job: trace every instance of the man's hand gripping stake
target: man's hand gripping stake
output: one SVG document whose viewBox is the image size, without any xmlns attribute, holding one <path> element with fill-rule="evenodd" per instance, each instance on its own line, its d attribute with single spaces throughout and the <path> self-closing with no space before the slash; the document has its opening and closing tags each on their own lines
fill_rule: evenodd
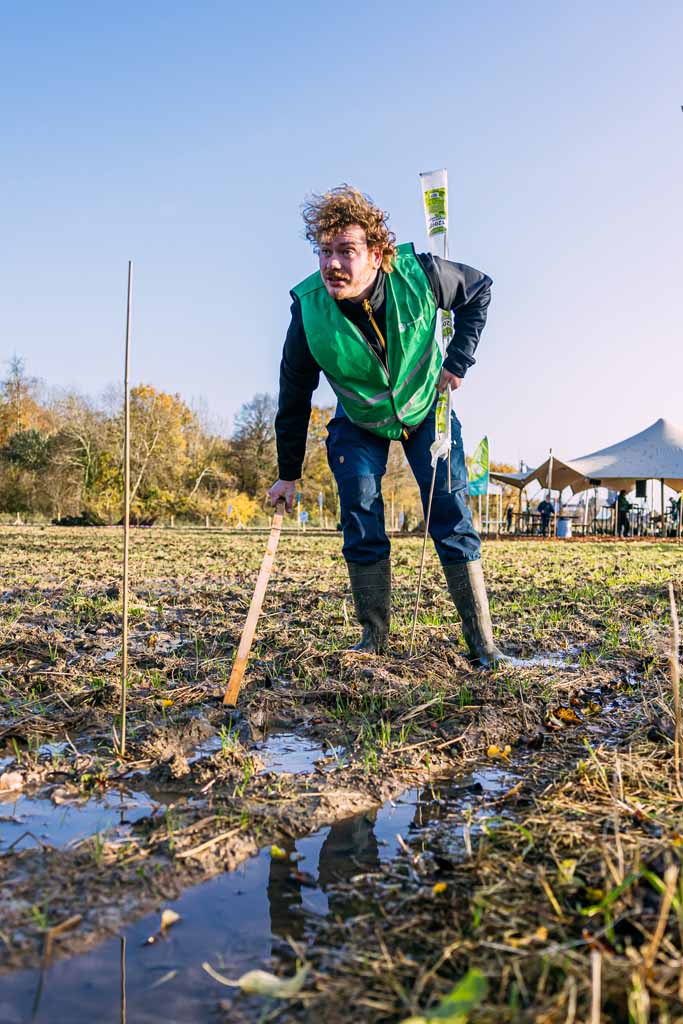
<svg viewBox="0 0 683 1024">
<path fill-rule="evenodd" d="M 235 707 L 241 687 L 256 627 L 258 621 L 280 536 L 285 506 L 284 499 L 278 499 L 273 517 L 271 531 L 257 580 L 255 589 L 241 637 L 227 689 L 222 704 Z"/>
</svg>

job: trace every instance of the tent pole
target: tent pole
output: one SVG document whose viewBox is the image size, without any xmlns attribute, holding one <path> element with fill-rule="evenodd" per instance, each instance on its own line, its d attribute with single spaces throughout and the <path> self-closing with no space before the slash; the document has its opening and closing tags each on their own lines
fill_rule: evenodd
<svg viewBox="0 0 683 1024">
<path fill-rule="evenodd" d="M 555 536 L 559 535 L 558 534 L 559 519 L 562 514 L 562 508 L 563 506 L 562 501 L 563 489 L 558 489 L 558 513 L 555 519 Z"/>
<path fill-rule="evenodd" d="M 664 502 L 664 480 L 662 477 L 660 480 L 661 514 L 661 527 L 660 534 L 662 538 L 666 537 L 665 511 Z"/>
<path fill-rule="evenodd" d="M 547 492 L 548 490 L 547 500 L 551 501 L 553 505 L 552 521 L 553 525 L 551 528 L 551 535 L 556 535 L 557 524 L 554 509 L 554 503 L 551 498 L 552 492 L 553 464 L 553 460 L 552 447 L 549 450 L 549 460 L 547 482 Z"/>
</svg>

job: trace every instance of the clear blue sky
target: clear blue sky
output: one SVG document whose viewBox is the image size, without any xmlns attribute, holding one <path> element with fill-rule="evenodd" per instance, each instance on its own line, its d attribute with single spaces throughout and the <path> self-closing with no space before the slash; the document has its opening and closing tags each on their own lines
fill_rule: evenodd
<svg viewBox="0 0 683 1024">
<path fill-rule="evenodd" d="M 0 196 L 0 361 L 17 352 L 46 383 L 95 395 L 121 378 L 127 259 L 135 260 L 133 378 L 193 400 L 203 397 L 214 414 L 226 421 L 257 391 L 276 390 L 280 351 L 289 316 L 288 289 L 315 266 L 302 234 L 299 209 L 304 194 L 349 180 L 389 210 L 396 235 L 425 247 L 417 173 L 447 165 L 451 188 L 451 257 L 484 269 L 494 278 L 494 299 L 476 363 L 458 397 L 468 451 L 488 432 L 494 459 L 541 461 L 549 445 L 567 458 L 595 450 L 643 428 L 661 415 L 683 424 L 682 264 L 683 190 L 683 7 L 668 3 L 406 3 L 322 5 L 317 3 L 124 3 L 4 3 L 0 9 L 2 177 Z"/>
</svg>

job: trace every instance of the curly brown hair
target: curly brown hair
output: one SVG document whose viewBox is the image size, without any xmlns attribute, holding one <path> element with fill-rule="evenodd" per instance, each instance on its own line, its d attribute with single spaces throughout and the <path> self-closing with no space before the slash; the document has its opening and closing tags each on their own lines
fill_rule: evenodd
<svg viewBox="0 0 683 1024">
<path fill-rule="evenodd" d="M 388 214 L 375 206 L 371 198 L 350 185 L 344 183 L 322 194 L 313 194 L 307 197 L 302 207 L 302 215 L 306 227 L 305 236 L 316 247 L 325 239 L 332 237 L 351 225 L 358 225 L 365 230 L 368 248 L 380 248 L 382 252 L 382 270 L 391 273 L 396 252 L 396 235 L 387 227 Z"/>
</svg>

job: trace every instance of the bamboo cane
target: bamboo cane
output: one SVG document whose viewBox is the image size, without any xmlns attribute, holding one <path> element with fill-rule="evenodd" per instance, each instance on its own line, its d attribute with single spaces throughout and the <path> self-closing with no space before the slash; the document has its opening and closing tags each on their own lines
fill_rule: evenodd
<svg viewBox="0 0 683 1024">
<path fill-rule="evenodd" d="M 549 450 L 549 458 L 547 478 L 547 500 L 552 503 L 553 509 L 550 527 L 550 536 L 554 535 L 556 527 L 555 522 L 554 502 L 551 496 L 552 492 L 553 474 L 553 451 L 551 447 Z"/>
<path fill-rule="evenodd" d="M 435 460 L 431 483 L 425 520 L 425 527 L 421 558 L 418 577 L 418 583 L 413 617 L 409 655 L 413 656 L 416 629 L 425 559 L 433 495 L 434 491 L 438 460 Z"/>
<path fill-rule="evenodd" d="M 241 688 L 256 627 L 260 614 L 267 585 L 271 572 L 281 532 L 285 504 L 283 499 L 278 499 L 270 534 L 257 580 L 255 589 L 240 640 L 227 689 L 222 704 L 229 706 L 235 706 Z"/>
<path fill-rule="evenodd" d="M 681 772 L 680 768 L 682 731 L 681 725 L 680 684 L 679 653 L 680 639 L 680 630 L 673 583 L 669 582 L 668 588 L 672 626 L 671 647 L 669 660 L 672 689 L 674 717 L 674 770 L 677 788 L 681 794 Z"/>
<path fill-rule="evenodd" d="M 602 954 L 597 950 L 591 950 L 591 1009 L 590 1024 L 600 1024 L 601 1020 L 602 992 Z"/>
<path fill-rule="evenodd" d="M 130 501 L 130 399 L 129 390 L 130 344 L 132 304 L 132 261 L 128 261 L 127 310 L 125 344 L 124 385 L 124 512 L 123 520 L 124 540 L 123 563 L 122 604 L 122 646 L 120 712 L 120 731 L 119 748 L 121 757 L 125 757 L 126 747 L 126 695 L 128 667 L 128 591 L 129 557 Z"/>
</svg>

